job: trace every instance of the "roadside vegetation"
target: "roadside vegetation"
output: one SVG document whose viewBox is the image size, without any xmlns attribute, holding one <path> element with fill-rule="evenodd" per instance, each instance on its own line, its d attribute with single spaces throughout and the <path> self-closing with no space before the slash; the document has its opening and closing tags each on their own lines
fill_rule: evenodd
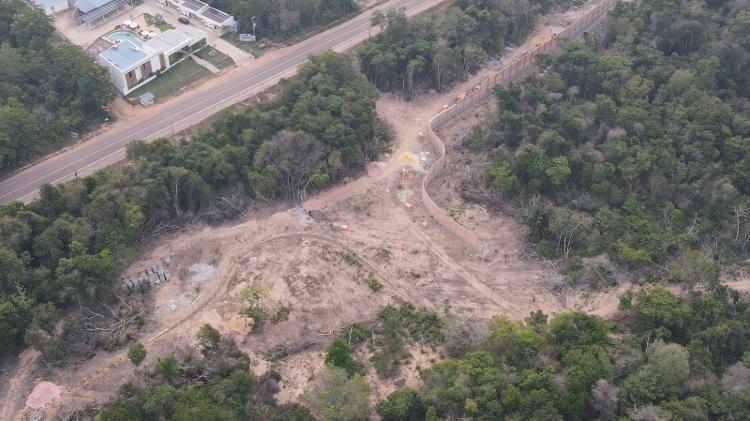
<svg viewBox="0 0 750 421">
<path fill-rule="evenodd" d="M 368 420 L 377 413 L 384 420 L 664 420 L 689 421 L 750 419 L 750 298 L 720 283 L 721 266 L 745 260 L 750 236 L 750 115 L 750 15 L 739 1 L 646 0 L 620 3 L 602 31 L 565 45 L 557 55 L 539 58 L 539 72 L 522 82 L 495 89 L 499 112 L 466 134 L 461 146 L 483 162 L 478 175 L 461 186 L 465 196 L 500 207 L 512 203 L 529 228 L 529 237 L 540 257 L 564 260 L 569 279 L 596 278 L 598 284 L 612 282 L 610 269 L 586 267 L 584 258 L 604 256 L 619 264 L 624 276 L 653 282 L 624 293 L 611 320 L 573 310 L 549 316 L 538 310 L 519 322 L 500 314 L 476 324 L 404 302 L 382 307 L 374 320 L 350 325 L 335 334 L 298 403 L 278 406 L 274 398 L 284 379 L 272 371 L 257 378 L 251 371 L 249 358 L 209 324 L 196 333 L 197 347 L 167 355 L 153 355 L 131 340 L 143 320 L 143 304 L 111 295 L 114 279 L 148 236 L 197 220 L 219 222 L 239 214 L 250 200 L 303 199 L 310 192 L 353 174 L 387 147 L 387 134 L 375 115 L 376 88 L 355 69 L 349 56 L 330 53 L 310 59 L 295 78 L 282 82 L 279 96 L 218 117 L 211 130 L 175 144 L 165 139 L 148 144 L 138 141 L 128 148 L 129 163 L 72 183 L 43 187 L 38 202 L 0 206 L 0 355 L 11 355 L 26 343 L 40 349 L 49 364 L 78 362 L 71 350 L 112 349 L 130 343 L 128 357 L 138 373 L 102 410 L 90 409 L 79 415 L 100 420 L 317 420 Z M 549 3 L 537 9 L 523 1 L 456 1 L 453 7 L 410 22 L 397 12 L 380 17 L 388 29 L 358 52 L 367 77 L 382 90 L 402 91 L 408 99 L 418 89 L 443 89 L 466 75 L 465 49 L 472 42 L 484 56 L 522 39 L 539 11 L 574 3 Z M 265 286 L 259 284 L 243 289 L 244 315 L 254 318 L 253 334 L 263 335 L 263 326 L 290 317 L 291 304 L 265 302 Z M 458 58 L 452 81 L 437 74 L 436 50 L 447 45 Z M 429 349 L 434 357 L 418 368 L 418 381 L 401 382 L 413 351 Z M 398 384 L 398 389 L 374 405 L 370 381 Z M 72 313 L 72 306 L 81 314 L 101 314 L 113 336 L 85 335 L 103 327 Z M 669 281 L 679 282 L 679 294 L 657 283 Z M 378 56 L 394 57 L 391 67 L 380 67 Z M 377 259 L 389 262 L 392 252 L 379 248 Z M 114 303 L 106 316 L 95 304 Z M 448 28 L 473 28 L 477 28 L 452 35 Z M 481 18 L 495 22 L 481 30 Z M 490 38 L 487 28 L 503 29 Z"/>
<path fill-rule="evenodd" d="M 359 49 L 358 54 L 364 74 L 381 90 L 387 92 L 399 92 L 407 99 L 413 97 L 417 92 L 432 89 L 439 92 L 451 87 L 456 81 L 464 80 L 491 56 L 502 53 L 506 46 L 519 43 L 527 37 L 533 29 L 538 17 L 553 8 L 563 8 L 583 4 L 584 0 L 549 0 L 537 2 L 499 0 L 453 0 L 449 7 L 433 14 L 423 15 L 408 19 L 402 11 L 391 10 L 386 14 L 376 13 L 372 20 L 372 25 L 384 28 L 383 32 L 369 40 Z"/>
<path fill-rule="evenodd" d="M 61 146 L 70 139 L 72 131 L 81 134 L 93 124 L 102 121 L 107 114 L 104 108 L 114 96 L 114 90 L 106 70 L 97 64 L 79 48 L 59 38 L 56 33 L 49 17 L 40 9 L 20 0 L 0 0 L 0 174 L 6 173 L 23 165 L 31 159 Z"/>
<path fill-rule="evenodd" d="M 253 24 L 251 18 L 255 17 L 257 38 L 285 38 L 298 34 L 315 26 L 328 24 L 360 10 L 356 0 L 294 0 L 290 1 L 274 0 L 212 0 L 208 2 L 215 7 L 230 13 L 240 25 L 240 32 L 247 33 L 253 33 Z"/>
<path fill-rule="evenodd" d="M 377 120 L 374 108 L 375 91 L 363 76 L 356 72 L 349 56 L 330 53 L 311 59 L 294 79 L 283 82 L 280 96 L 219 117 L 211 130 L 179 143 L 161 139 L 149 144 L 138 142 L 128 148 L 129 165 L 105 170 L 75 182 L 42 187 L 39 200 L 27 205 L 12 203 L 0 207 L 0 355 L 14 354 L 24 344 L 44 344 L 45 355 L 57 364 L 72 359 L 59 349 L 67 343 L 91 343 L 114 347 L 126 339 L 139 322 L 140 308 L 113 296 L 113 284 L 122 268 L 136 253 L 140 244 L 152 234 L 197 220 L 220 222 L 241 212 L 249 200 L 300 199 L 307 193 L 360 171 L 363 165 L 386 147 L 387 135 Z M 63 314 L 58 310 L 82 306 L 95 308 L 102 302 L 114 302 L 118 309 L 110 319 L 112 323 L 127 325 L 115 342 L 97 337 L 87 342 L 80 341 L 80 334 L 87 332 L 75 318 L 66 318 L 62 338 L 55 326 Z M 34 327 L 32 337 L 25 335 L 30 325 Z"/>
<path fill-rule="evenodd" d="M 750 13 L 727 2 L 690 3 L 682 1 L 620 2 L 602 34 L 566 45 L 558 55 L 539 59 L 540 72 L 520 83 L 496 89 L 499 113 L 467 134 L 464 144 L 475 156 L 488 157 L 491 161 L 480 181 L 466 186 L 467 195 L 496 204 L 508 199 L 517 205 L 529 229 L 529 237 L 540 255 L 550 258 L 568 258 L 568 272 L 574 279 L 585 271 L 578 259 L 604 254 L 628 269 L 659 269 L 643 272 L 647 279 L 665 279 L 692 284 L 698 281 L 718 279 L 720 265 L 747 259 L 750 243 L 750 181 L 749 128 Z"/>
</svg>

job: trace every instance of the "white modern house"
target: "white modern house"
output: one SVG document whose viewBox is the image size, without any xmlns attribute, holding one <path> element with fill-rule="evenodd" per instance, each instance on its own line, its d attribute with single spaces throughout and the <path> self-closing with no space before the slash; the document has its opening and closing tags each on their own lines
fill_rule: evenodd
<svg viewBox="0 0 750 421">
<path fill-rule="evenodd" d="M 108 69 L 111 77 L 116 87 L 123 95 L 127 95 L 144 84 L 150 81 L 194 52 L 206 45 L 206 33 L 190 26 L 182 26 L 175 29 L 167 30 L 154 38 L 137 45 L 137 41 L 126 39 L 120 40 L 109 48 L 99 53 L 98 58 L 99 63 Z"/>
<path fill-rule="evenodd" d="M 153 38 L 145 42 L 145 46 L 158 52 L 164 59 L 165 69 L 172 66 L 194 52 L 205 46 L 207 34 L 203 31 L 193 27 L 184 25 L 176 28 L 168 30 Z"/>
</svg>

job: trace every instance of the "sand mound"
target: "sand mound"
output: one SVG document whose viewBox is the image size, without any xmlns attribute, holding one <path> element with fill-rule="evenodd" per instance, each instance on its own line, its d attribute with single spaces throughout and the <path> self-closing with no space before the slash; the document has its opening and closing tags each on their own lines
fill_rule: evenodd
<svg viewBox="0 0 750 421">
<path fill-rule="evenodd" d="M 28 397 L 26 401 L 26 406 L 30 408 L 43 408 L 48 403 L 53 401 L 59 397 L 61 393 L 61 389 L 53 383 L 49 382 L 41 382 L 35 386 L 32 392 Z"/>
</svg>

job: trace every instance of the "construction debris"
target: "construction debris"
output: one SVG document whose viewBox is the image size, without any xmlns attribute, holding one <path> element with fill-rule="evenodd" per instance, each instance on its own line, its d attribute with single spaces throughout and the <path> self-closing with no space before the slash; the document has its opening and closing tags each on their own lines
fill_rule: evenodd
<svg viewBox="0 0 750 421">
<path fill-rule="evenodd" d="M 161 261 L 159 261 L 142 272 L 132 277 L 123 279 L 122 282 L 122 286 L 129 289 L 136 289 L 143 285 L 155 286 L 170 281 L 170 275 L 165 270 Z"/>
<path fill-rule="evenodd" d="M 331 226 L 334 231 L 343 231 L 348 230 L 348 225 L 335 222 L 331 223 Z"/>
</svg>

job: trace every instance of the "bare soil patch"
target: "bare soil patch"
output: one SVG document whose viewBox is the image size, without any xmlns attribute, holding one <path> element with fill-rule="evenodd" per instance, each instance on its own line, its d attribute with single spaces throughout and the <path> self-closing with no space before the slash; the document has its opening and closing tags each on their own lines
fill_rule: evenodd
<svg viewBox="0 0 750 421">
<path fill-rule="evenodd" d="M 31 394 L 27 397 L 26 404 L 27 407 L 36 409 L 45 407 L 49 403 L 60 397 L 61 391 L 59 387 L 53 383 L 44 381 L 35 386 Z"/>
<path fill-rule="evenodd" d="M 556 275 L 551 265 L 528 258 L 522 247 L 523 229 L 512 217 L 495 215 L 463 202 L 452 179 L 461 168 L 459 161 L 434 185 L 440 203 L 457 209 L 456 217 L 472 228 L 490 234 L 493 252 L 482 258 L 436 224 L 420 204 L 419 186 L 424 168 L 432 161 L 432 150 L 423 137 L 431 116 L 478 83 L 476 77 L 447 93 L 423 95 L 408 103 L 386 94 L 378 101 L 377 112 L 392 127 L 396 141 L 393 151 L 358 180 L 323 191 L 297 208 L 259 212 L 242 221 L 217 227 L 201 225 L 157 239 L 123 274 L 137 274 L 157 261 L 169 258 L 166 268 L 173 278 L 149 293 L 153 309 L 139 339 L 149 352 L 143 367 L 152 367 L 157 358 L 183 347 L 195 346 L 194 333 L 206 322 L 228 335 L 250 356 L 254 370 L 259 374 L 272 367 L 283 376 L 280 402 L 296 400 L 314 373 L 322 367 L 325 349 L 340 329 L 351 323 L 372 320 L 384 304 L 407 300 L 442 314 L 449 313 L 460 319 L 486 320 L 499 313 L 518 320 L 537 308 L 551 314 L 574 307 L 607 313 L 615 299 L 614 294 L 577 299 L 558 295 L 549 286 Z M 122 351 L 101 352 L 81 366 L 51 370 L 44 378 L 61 387 L 60 397 L 43 408 L 48 416 L 110 399 L 122 383 L 134 379 L 137 372 Z M 359 350 L 376 401 L 400 385 L 417 385 L 419 367 L 425 367 L 441 359 L 440 351 L 414 345 L 411 359 L 393 379 L 381 380 L 373 373 L 366 350 Z M 246 306 L 242 291 L 251 285 L 264 288 L 263 301 L 272 308 L 279 304 L 292 308 L 287 317 L 275 324 L 269 322 L 260 333 L 249 333 L 253 322 L 242 314 Z M 11 399 L 11 407 L 32 392 L 27 382 L 20 382 Z M 534 38 L 505 57 L 511 58 L 536 42 Z M 458 134 L 473 122 L 469 119 L 452 129 Z M 540 27 L 541 37 L 554 31 L 555 26 Z M 18 370 L 13 378 L 24 379 L 29 367 Z M 27 410 L 16 413 L 16 418 L 31 414 Z"/>
</svg>

